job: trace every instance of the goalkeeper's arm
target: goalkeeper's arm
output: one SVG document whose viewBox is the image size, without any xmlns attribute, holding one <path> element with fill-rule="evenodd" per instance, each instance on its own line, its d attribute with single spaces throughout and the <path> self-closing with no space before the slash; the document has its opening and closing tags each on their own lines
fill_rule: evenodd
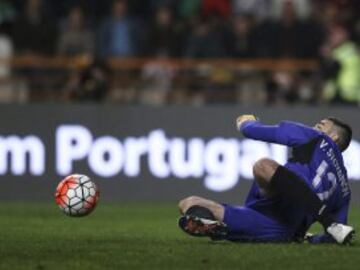
<svg viewBox="0 0 360 270">
<path fill-rule="evenodd" d="M 299 123 L 284 121 L 277 125 L 265 125 L 260 122 L 255 116 L 251 115 L 243 115 L 237 118 L 237 128 L 245 137 L 253 139 L 272 143 L 276 143 L 285 145 L 293 147 L 304 144 L 308 142 L 312 139 L 322 134 L 321 133 L 310 127 L 303 125 Z"/>
</svg>

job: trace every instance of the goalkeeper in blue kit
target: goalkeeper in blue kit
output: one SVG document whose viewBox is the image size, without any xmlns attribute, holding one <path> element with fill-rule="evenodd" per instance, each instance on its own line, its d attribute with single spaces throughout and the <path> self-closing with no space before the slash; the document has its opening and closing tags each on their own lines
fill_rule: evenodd
<svg viewBox="0 0 360 270">
<path fill-rule="evenodd" d="M 351 194 L 341 152 L 347 148 L 351 141 L 352 131 L 348 125 L 337 118 L 331 117 L 322 120 L 313 127 L 309 127 L 299 123 L 284 121 L 277 125 L 272 126 L 263 124 L 252 115 L 243 115 L 237 118 L 237 128 L 245 137 L 266 142 L 285 145 L 292 148 L 292 156 L 285 165 L 281 165 L 273 160 L 266 158 L 261 159 L 256 162 L 253 168 L 255 180 L 243 206 L 237 206 L 222 204 L 196 196 L 187 197 L 179 202 L 179 207 L 182 215 L 179 221 L 180 228 L 187 233 L 194 236 L 205 236 L 215 239 L 224 239 L 233 241 L 252 242 L 286 242 L 297 241 L 304 238 L 310 226 L 316 221 L 321 223 L 324 228 L 324 234 L 316 235 L 306 238 L 312 243 L 327 243 L 336 242 L 342 244 L 348 244 L 353 240 L 354 230 L 351 226 L 346 225 Z"/>
</svg>

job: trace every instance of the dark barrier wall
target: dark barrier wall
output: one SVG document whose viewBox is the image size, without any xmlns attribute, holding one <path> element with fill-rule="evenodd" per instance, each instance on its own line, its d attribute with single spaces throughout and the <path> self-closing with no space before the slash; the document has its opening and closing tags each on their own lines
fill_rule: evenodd
<svg viewBox="0 0 360 270">
<path fill-rule="evenodd" d="M 330 115 L 346 119 L 354 128 L 354 141 L 345 156 L 353 191 L 353 201 L 357 203 L 360 199 L 360 155 L 360 123 L 357 108 L 316 108 L 298 107 L 275 108 L 209 107 L 205 108 L 173 107 L 158 108 L 85 105 L 69 106 L 50 104 L 52 105 L 0 106 L 0 200 L 35 200 L 40 201 L 51 200 L 57 183 L 66 175 L 74 173 L 88 174 L 100 187 L 102 201 L 175 201 L 187 195 L 199 195 L 225 202 L 242 203 L 252 181 L 252 164 L 261 157 L 270 157 L 284 163 L 288 154 L 285 147 L 258 142 L 242 138 L 235 128 L 235 119 L 239 114 L 254 113 L 265 123 L 274 124 L 284 119 L 298 121 L 312 125 L 318 120 Z"/>
</svg>

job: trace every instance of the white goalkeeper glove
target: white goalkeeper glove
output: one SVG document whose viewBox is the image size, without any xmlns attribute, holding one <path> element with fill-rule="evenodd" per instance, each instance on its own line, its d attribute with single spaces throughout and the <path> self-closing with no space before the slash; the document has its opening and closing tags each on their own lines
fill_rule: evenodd
<svg viewBox="0 0 360 270">
<path fill-rule="evenodd" d="M 237 130 L 240 130 L 241 128 L 241 126 L 244 122 L 249 121 L 257 121 L 258 119 L 255 115 L 247 114 L 243 115 L 240 115 L 236 120 L 236 124 Z"/>
</svg>

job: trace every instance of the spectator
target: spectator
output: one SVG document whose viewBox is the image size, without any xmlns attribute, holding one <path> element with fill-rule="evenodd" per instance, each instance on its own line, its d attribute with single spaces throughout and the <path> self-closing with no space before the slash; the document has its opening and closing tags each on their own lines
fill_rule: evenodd
<svg viewBox="0 0 360 270">
<path fill-rule="evenodd" d="M 357 6 L 358 4 L 357 10 L 359 13 L 357 16 L 354 16 L 354 22 L 353 20 L 354 30 L 354 38 L 358 45 L 359 43 L 360 45 L 360 6 L 360 2 L 356 2 L 358 3 Z"/>
<path fill-rule="evenodd" d="M 227 43 L 230 47 L 231 55 L 237 58 L 249 58 L 253 56 L 253 48 L 254 48 L 252 32 L 252 18 L 249 16 L 244 16 L 238 15 L 233 17 L 232 21 L 231 38 Z"/>
<path fill-rule="evenodd" d="M 149 35 L 147 45 L 148 54 L 151 56 L 160 56 L 158 55 L 167 56 L 173 56 L 177 55 L 177 48 L 179 43 L 177 34 L 175 30 L 172 14 L 170 9 L 166 7 L 162 7 L 157 10 L 155 17 L 155 21 L 151 27 L 149 31 Z"/>
<path fill-rule="evenodd" d="M 65 56 L 90 55 L 94 52 L 94 37 L 91 31 L 85 28 L 84 15 L 82 9 L 78 7 L 73 7 L 68 16 L 65 27 L 63 31 L 60 35 L 58 46 L 58 54 Z"/>
<path fill-rule="evenodd" d="M 266 101 L 268 105 L 278 104 L 292 104 L 299 100 L 298 90 L 297 87 L 298 81 L 297 74 L 292 72 L 284 71 L 277 72 L 271 73 L 269 78 L 267 78 L 266 85 Z"/>
<path fill-rule="evenodd" d="M 9 62 L 13 55 L 13 42 L 3 29 L 4 29 L 2 24 L 0 24 L 0 60 L 1 58 L 0 65 L 0 79 L 8 77 L 10 74 L 10 67 Z"/>
<path fill-rule="evenodd" d="M 317 8 L 313 8 L 307 20 L 301 21 L 300 30 L 302 39 L 301 41 L 302 45 L 300 57 L 305 58 L 311 58 L 315 59 L 320 57 L 320 49 L 325 40 L 326 34 L 326 28 L 322 21 L 320 13 L 323 11 Z"/>
<path fill-rule="evenodd" d="M 233 14 L 238 15 L 245 16 L 250 15 L 255 17 L 256 18 L 261 19 L 265 18 L 269 16 L 269 11 L 271 0 L 251 0 L 253 1 L 245 0 L 232 0 L 232 8 Z"/>
<path fill-rule="evenodd" d="M 259 20 L 252 29 L 251 35 L 253 42 L 254 57 L 267 58 L 295 58 L 304 57 L 304 48 L 302 45 L 303 41 L 309 38 L 305 33 L 306 28 L 299 19 L 297 12 L 298 12 L 293 1 L 288 0 L 286 1 L 282 1 L 280 6 L 282 9 L 280 17 L 273 17 L 269 16 L 264 20 Z"/>
<path fill-rule="evenodd" d="M 290 4 L 293 8 L 294 9 L 294 13 L 302 20 L 307 18 L 310 14 L 311 10 L 310 0 L 271 0 L 270 15 L 272 17 L 276 19 L 278 19 L 283 16 L 283 12 L 284 8 Z"/>
<path fill-rule="evenodd" d="M 187 43 L 185 49 L 185 56 L 191 58 L 215 58 L 226 57 L 227 51 L 225 41 L 221 27 L 219 22 L 215 17 L 211 20 L 207 19 L 206 20 L 202 20 L 195 24 L 194 28 L 192 32 L 188 38 Z"/>
<path fill-rule="evenodd" d="M 340 11 L 336 5 L 330 2 L 328 3 L 319 4 L 318 9 L 317 11 L 314 10 L 313 12 L 317 12 L 320 19 L 323 25 L 329 26 L 335 24 L 339 19 L 340 15 Z"/>
<path fill-rule="evenodd" d="M 3 0 L 1 1 L 0 2 L 0 20 L 1 28 L 2 32 L 7 34 L 10 35 L 10 31 L 11 27 L 16 15 L 16 11 L 13 3 L 7 0 Z"/>
<path fill-rule="evenodd" d="M 198 16 L 201 6 L 201 1 L 203 0 L 181 0 L 183 1 L 178 1 L 178 5 L 176 9 L 178 10 L 178 14 L 181 19 L 184 20 L 186 20 L 191 19 Z"/>
<path fill-rule="evenodd" d="M 55 50 L 55 44 L 57 36 L 57 29 L 54 21 L 48 19 L 42 11 L 42 0 L 28 0 L 24 12 L 17 19 L 14 23 L 14 28 L 12 33 L 14 40 L 15 48 L 18 53 L 39 54 L 53 54 Z"/>
<path fill-rule="evenodd" d="M 112 7 L 112 14 L 110 18 L 105 20 L 101 25 L 98 38 L 98 53 L 101 58 L 106 57 L 114 56 L 115 57 L 128 57 L 137 55 L 136 32 L 137 34 L 134 23 L 127 15 L 127 2 L 124 0 L 115 0 Z"/>
<path fill-rule="evenodd" d="M 95 61 L 83 70 L 79 72 L 75 72 L 70 79 L 65 89 L 66 99 L 69 100 L 85 102 L 99 102 L 104 100 L 107 95 L 109 91 L 109 81 L 110 70 L 104 62 L 100 61 Z"/>
<path fill-rule="evenodd" d="M 174 0 L 149 0 L 145 2 L 148 2 L 148 9 L 146 12 L 152 16 L 160 9 L 164 7 L 168 8 L 170 10 L 175 11 L 177 1 L 178 2 L 180 1 Z M 142 0 L 138 0 L 140 5 L 144 6 L 144 1 Z"/>
<path fill-rule="evenodd" d="M 276 25 L 274 21 L 270 19 L 266 19 L 254 24 L 252 30 L 251 35 L 253 39 L 253 53 L 254 57 L 265 58 L 272 58 L 277 56 L 277 32 Z"/>
<path fill-rule="evenodd" d="M 273 38 L 272 48 L 274 57 L 287 58 L 313 58 L 318 57 L 321 44 L 324 36 L 322 26 L 312 17 L 308 17 L 307 21 L 300 21 L 293 1 L 286 1 L 283 6 L 283 12 L 281 18 L 272 25 L 272 34 L 268 34 L 269 39 Z M 312 102 L 314 98 L 313 94 L 306 86 L 306 82 L 298 73 L 283 71 L 277 71 L 269 74 L 266 83 L 267 103 L 270 104 L 292 103 L 304 101 L 307 102 Z"/>
<path fill-rule="evenodd" d="M 323 4 L 325 10 L 324 10 L 326 13 L 326 9 L 333 9 L 332 14 L 333 12 L 334 19 L 331 23 L 340 23 L 344 25 L 351 26 L 352 21 L 352 17 L 356 15 L 356 12 L 359 12 L 358 8 L 359 6 L 359 1 L 355 0 L 326 0 L 328 1 L 322 0 Z"/>
<path fill-rule="evenodd" d="M 13 97 L 14 92 L 11 86 L 11 84 L 8 80 L 10 76 L 11 72 L 11 69 L 9 63 L 10 60 L 13 55 L 13 45 L 11 40 L 4 30 L 3 29 L 3 24 L 0 24 L 0 60 L 1 58 L 0 65 L 0 102 L 8 102 L 12 100 L 12 95 Z"/>
<path fill-rule="evenodd" d="M 360 56 L 358 48 L 355 43 L 349 39 L 349 34 L 346 28 L 339 26 L 334 26 L 329 29 L 329 36 L 322 50 L 325 59 L 323 67 L 323 76 L 327 81 L 324 88 L 324 97 L 325 99 L 334 103 L 347 104 L 360 104 Z"/>
<path fill-rule="evenodd" d="M 218 16 L 225 18 L 229 17 L 231 10 L 230 4 L 229 0 L 203 0 L 202 5 L 202 12 L 204 16 L 209 16 L 213 15 Z"/>
<path fill-rule="evenodd" d="M 275 47 L 274 56 L 278 57 L 289 58 L 300 58 L 305 56 L 303 44 L 303 40 L 305 40 L 305 36 L 304 29 L 302 24 L 298 18 L 297 10 L 295 8 L 293 1 L 286 1 L 283 6 L 282 14 L 279 20 L 275 22 L 274 36 L 273 37 L 275 41 Z"/>
</svg>

